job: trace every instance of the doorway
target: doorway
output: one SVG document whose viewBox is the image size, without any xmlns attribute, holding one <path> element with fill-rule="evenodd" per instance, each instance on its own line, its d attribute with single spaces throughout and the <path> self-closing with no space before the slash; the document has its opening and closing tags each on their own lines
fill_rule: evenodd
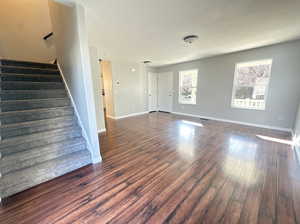
<svg viewBox="0 0 300 224">
<path fill-rule="evenodd" d="M 173 100 L 173 73 L 171 72 L 167 72 L 165 73 L 149 73 L 148 76 L 148 100 L 149 106 L 148 108 L 149 112 L 159 111 L 166 112 L 172 112 Z"/>
<path fill-rule="evenodd" d="M 148 101 L 149 109 L 148 107 L 149 112 L 153 112 L 158 110 L 158 83 L 157 78 L 158 80 L 158 74 L 156 73 L 149 73 L 148 76 Z"/>
<path fill-rule="evenodd" d="M 109 61 L 102 60 L 100 61 L 101 73 L 101 78 L 102 82 L 101 83 L 102 89 L 100 94 L 102 95 L 103 99 L 103 106 L 105 118 L 106 121 L 107 117 L 112 118 L 114 117 L 114 110 L 113 91 L 113 84 L 112 69 L 111 62 Z"/>
</svg>

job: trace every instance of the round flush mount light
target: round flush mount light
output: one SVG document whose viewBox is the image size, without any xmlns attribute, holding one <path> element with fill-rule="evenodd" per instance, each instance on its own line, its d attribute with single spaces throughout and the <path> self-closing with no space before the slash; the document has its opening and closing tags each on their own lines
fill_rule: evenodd
<svg viewBox="0 0 300 224">
<path fill-rule="evenodd" d="M 187 35 L 189 36 L 185 36 L 183 39 L 184 42 L 190 44 L 191 44 L 199 38 L 197 35 Z"/>
</svg>

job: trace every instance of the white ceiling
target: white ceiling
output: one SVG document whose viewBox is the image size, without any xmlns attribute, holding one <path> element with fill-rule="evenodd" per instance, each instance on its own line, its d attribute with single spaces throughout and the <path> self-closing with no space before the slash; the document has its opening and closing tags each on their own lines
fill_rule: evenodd
<svg viewBox="0 0 300 224">
<path fill-rule="evenodd" d="M 291 40 L 300 38 L 300 0 L 89 0 L 84 2 L 88 10 L 89 31 L 92 44 L 97 44 L 100 49 L 102 57 L 125 59 L 135 61 L 151 60 L 153 66 L 158 66 L 176 63 L 258 47 Z M 190 46 L 181 41 L 183 37 L 192 34 L 199 35 L 199 40 Z"/>
</svg>

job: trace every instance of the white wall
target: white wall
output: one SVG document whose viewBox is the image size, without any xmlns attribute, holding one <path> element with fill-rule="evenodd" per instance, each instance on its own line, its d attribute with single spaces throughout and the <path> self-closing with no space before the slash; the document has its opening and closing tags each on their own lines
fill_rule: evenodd
<svg viewBox="0 0 300 224">
<path fill-rule="evenodd" d="M 300 137 L 300 105 L 299 103 L 298 111 L 295 123 L 294 131 L 296 135 Z"/>
<path fill-rule="evenodd" d="M 113 85 L 115 117 L 119 117 L 128 115 L 147 111 L 147 107 L 146 96 L 147 93 L 146 72 L 145 68 L 143 64 L 139 63 L 120 61 L 115 60 L 110 63 L 112 63 Z"/>
<path fill-rule="evenodd" d="M 174 98 L 174 106 L 173 111 L 197 115 L 250 123 L 291 130 L 294 126 L 294 122 L 296 117 L 298 104 L 300 101 L 300 74 L 299 76 L 300 66 L 299 60 L 300 56 L 300 41 L 285 43 L 251 50 L 209 58 L 158 68 L 158 72 L 163 72 L 170 71 L 174 72 L 174 87 L 175 91 Z M 231 101 L 235 64 L 241 62 L 252 61 L 273 58 L 272 72 L 267 99 L 266 110 L 264 111 L 231 108 Z M 178 74 L 180 70 L 196 69 L 195 68 L 199 70 L 198 81 L 197 105 L 182 105 L 178 103 Z"/>
<path fill-rule="evenodd" d="M 127 58 L 120 58 L 118 54 L 112 54 L 111 49 L 106 46 L 101 38 L 101 33 L 107 31 L 100 28 L 98 29 L 94 29 L 97 18 L 93 17 L 91 10 L 87 17 L 89 37 L 89 42 L 91 46 L 96 46 L 98 50 L 99 58 L 111 62 L 112 71 L 113 87 L 113 96 L 114 108 L 107 114 L 114 117 L 124 116 L 128 115 L 147 111 L 147 87 L 146 70 L 144 65 L 140 62 L 144 60 L 137 61 L 133 61 Z M 136 72 L 131 72 L 132 67 L 136 69 Z M 119 80 L 120 85 L 116 85 Z"/>
<path fill-rule="evenodd" d="M 90 46 L 89 48 L 90 52 L 91 65 L 92 71 L 92 81 L 94 89 L 94 94 L 96 110 L 96 115 L 97 131 L 100 132 L 104 131 L 106 129 L 105 125 L 104 110 L 103 105 L 102 90 L 100 65 L 99 62 L 97 48 L 95 47 Z"/>
<path fill-rule="evenodd" d="M 53 43 L 53 37 L 52 37 L 46 41 L 42 38 L 52 31 L 49 13 L 48 4 L 47 0 L 18 0 L 16 1 L 12 0 L 6 1 L 2 0 L 0 4 L 0 16 L 1 14 L 0 25 L 1 29 L 0 36 L 0 57 L 10 59 L 44 62 L 48 62 L 56 58 L 55 53 L 55 49 Z"/>
<path fill-rule="evenodd" d="M 91 153 L 92 157 L 94 163 L 101 161 L 96 121 L 96 109 L 94 95 L 94 87 L 92 81 L 92 76 L 88 43 L 87 33 L 85 29 L 85 18 L 84 9 L 77 4 L 67 5 L 49 0 L 49 4 L 52 26 L 55 33 L 55 43 L 59 65 L 63 73 L 63 75 L 77 110 L 81 125 L 84 131 L 84 135 L 88 143 L 88 147 Z"/>
</svg>

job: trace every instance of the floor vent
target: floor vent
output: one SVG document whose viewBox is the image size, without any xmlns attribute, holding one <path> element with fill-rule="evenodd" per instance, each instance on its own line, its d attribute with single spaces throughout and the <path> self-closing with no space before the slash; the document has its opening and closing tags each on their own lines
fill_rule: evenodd
<svg viewBox="0 0 300 224">
<path fill-rule="evenodd" d="M 201 118 L 200 119 L 200 120 L 205 121 L 209 121 L 211 119 Z"/>
</svg>

